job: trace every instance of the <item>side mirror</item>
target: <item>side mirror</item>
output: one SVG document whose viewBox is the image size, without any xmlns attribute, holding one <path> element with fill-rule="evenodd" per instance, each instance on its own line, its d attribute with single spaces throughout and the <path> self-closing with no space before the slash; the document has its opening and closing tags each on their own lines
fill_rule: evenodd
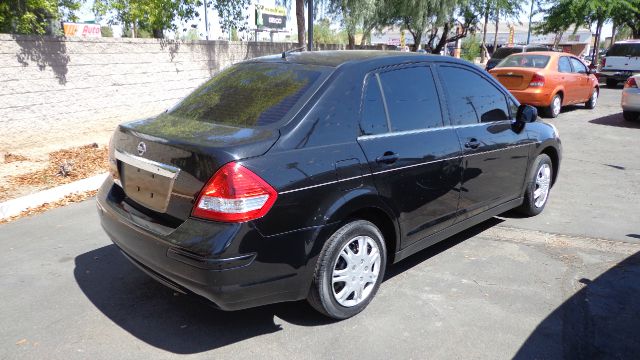
<svg viewBox="0 0 640 360">
<path fill-rule="evenodd" d="M 536 121 L 538 115 L 537 110 L 535 107 L 528 105 L 519 105 L 516 117 L 516 121 L 520 123 L 530 123 Z"/>
</svg>

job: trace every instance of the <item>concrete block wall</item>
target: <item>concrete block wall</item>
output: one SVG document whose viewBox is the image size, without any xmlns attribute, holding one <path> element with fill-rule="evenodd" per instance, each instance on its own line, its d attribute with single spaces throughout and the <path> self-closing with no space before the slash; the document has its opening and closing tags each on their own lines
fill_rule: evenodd
<svg viewBox="0 0 640 360">
<path fill-rule="evenodd" d="M 6 35 L 0 33 L 0 152 L 18 152 L 22 148 L 49 147 L 53 144 L 71 142 L 75 139 L 89 138 L 94 134 L 111 132 L 119 122 L 152 116 L 168 108 L 220 69 L 238 61 L 260 56 L 279 53 L 296 46 L 289 43 L 259 43 L 212 41 L 185 42 L 161 39 L 115 39 L 111 38 L 85 39 Z"/>
</svg>

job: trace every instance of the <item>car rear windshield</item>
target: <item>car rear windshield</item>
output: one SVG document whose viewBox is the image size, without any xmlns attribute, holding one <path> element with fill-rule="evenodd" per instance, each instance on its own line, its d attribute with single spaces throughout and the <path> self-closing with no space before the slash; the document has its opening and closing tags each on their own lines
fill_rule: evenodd
<svg viewBox="0 0 640 360">
<path fill-rule="evenodd" d="M 493 53 L 492 58 L 498 59 L 502 59 L 512 54 L 518 53 L 522 53 L 523 49 L 519 47 L 517 48 L 507 47 L 503 47 L 498 49 Z"/>
<path fill-rule="evenodd" d="M 615 44 L 607 51 L 606 56 L 631 56 L 635 57 L 640 56 L 640 43 L 631 43 L 627 44 Z"/>
<path fill-rule="evenodd" d="M 536 68 L 544 68 L 549 63 L 550 57 L 546 55 L 537 55 L 524 54 L 520 55 L 512 55 L 500 62 L 495 68 L 508 67 Z"/>
<path fill-rule="evenodd" d="M 323 67 L 297 64 L 277 63 L 243 63 L 231 67 L 221 72 L 208 81 L 193 92 L 181 102 L 169 111 L 168 115 L 176 119 L 183 119 L 189 122 L 193 121 L 219 125 L 225 125 L 244 128 L 252 128 L 269 126 L 278 122 L 307 95 L 314 86 L 327 76 L 329 68 Z"/>
</svg>

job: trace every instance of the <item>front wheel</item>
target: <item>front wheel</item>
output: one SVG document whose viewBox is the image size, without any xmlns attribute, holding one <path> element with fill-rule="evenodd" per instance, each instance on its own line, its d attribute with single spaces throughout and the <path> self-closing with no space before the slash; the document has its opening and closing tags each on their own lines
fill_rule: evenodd
<svg viewBox="0 0 640 360">
<path fill-rule="evenodd" d="M 555 118 L 560 114 L 562 102 L 562 97 L 558 94 L 556 94 L 552 99 L 551 104 L 546 108 L 544 110 L 546 117 L 553 118 Z"/>
<path fill-rule="evenodd" d="M 553 168 L 551 160 L 546 154 L 540 154 L 535 160 L 531 167 L 531 171 L 527 180 L 527 187 L 525 190 L 524 202 L 518 209 L 519 212 L 527 216 L 533 216 L 537 215 L 543 211 L 548 199 L 551 188 L 553 176 Z"/>
<path fill-rule="evenodd" d="M 324 314 L 335 319 L 346 319 L 359 313 L 369 304 L 375 295 L 382 281 L 386 266 L 386 249 L 383 236 L 379 229 L 371 222 L 363 220 L 355 220 L 345 225 L 335 232 L 327 241 L 319 257 L 312 287 L 307 300 L 315 309 Z"/>
<path fill-rule="evenodd" d="M 594 88 L 592 91 L 591 96 L 585 105 L 587 109 L 593 109 L 596 107 L 599 93 L 598 90 L 599 89 Z"/>
</svg>

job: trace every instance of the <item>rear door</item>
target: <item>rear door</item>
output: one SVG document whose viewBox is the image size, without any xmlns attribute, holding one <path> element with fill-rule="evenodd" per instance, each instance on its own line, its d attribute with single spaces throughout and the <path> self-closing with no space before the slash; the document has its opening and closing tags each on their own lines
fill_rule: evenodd
<svg viewBox="0 0 640 360">
<path fill-rule="evenodd" d="M 382 197 L 397 214 L 402 235 L 404 247 L 452 224 L 455 218 L 459 199 L 459 183 L 462 171 L 460 158 L 461 150 L 455 131 L 449 126 L 445 126 L 440 96 L 431 67 L 427 65 L 410 65 L 371 73 L 366 77 L 361 123 L 362 135 L 357 139 L 367 158 L 377 189 Z"/>
<path fill-rule="evenodd" d="M 445 89 L 451 124 L 454 126 L 463 150 L 463 172 L 458 222 L 503 203 L 521 196 L 528 162 L 529 141 L 525 131 L 516 132 L 512 126 L 515 113 L 515 106 L 495 84 L 479 72 L 469 67 L 460 65 L 439 65 L 439 76 Z"/>
</svg>

